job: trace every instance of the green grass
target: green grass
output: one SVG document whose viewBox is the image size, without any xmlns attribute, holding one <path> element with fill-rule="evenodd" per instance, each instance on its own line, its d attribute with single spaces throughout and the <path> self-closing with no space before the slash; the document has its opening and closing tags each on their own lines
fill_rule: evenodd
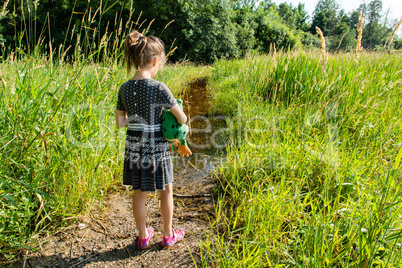
<svg viewBox="0 0 402 268">
<path fill-rule="evenodd" d="M 39 59 L 27 56 L 19 60 L 10 58 L 0 64 L 0 160 L 2 164 L 0 168 L 0 254 L 4 257 L 12 257 L 22 248 L 30 246 L 36 248 L 36 240 L 43 232 L 51 232 L 68 223 L 78 215 L 86 213 L 95 200 L 101 201 L 107 192 L 113 190 L 121 181 L 122 169 L 121 165 L 124 149 L 124 130 L 119 131 L 115 125 L 115 107 L 119 85 L 128 79 L 124 67 L 120 64 L 90 64 L 83 62 L 77 62 L 66 64 L 60 61 L 52 65 L 44 58 Z M 155 79 L 165 82 L 177 97 L 184 90 L 189 79 L 201 74 L 205 68 L 183 64 L 166 66 Z"/>
<path fill-rule="evenodd" d="M 331 55 L 323 72 L 318 53 L 292 52 L 266 55 L 254 55 L 242 60 L 219 60 L 211 68 L 183 65 L 167 65 L 156 79 L 165 82 L 176 96 L 180 96 L 188 82 L 198 77 L 209 77 L 209 90 L 212 96 L 210 113 L 229 115 L 229 145 L 225 161 L 219 168 L 219 199 L 215 201 L 216 219 L 212 224 L 213 232 L 201 250 L 205 265 L 248 267 L 286 266 L 315 267 L 399 267 L 401 263 L 401 164 L 401 113 L 402 55 L 362 54 L 359 63 L 354 62 L 352 54 Z M 0 64 L 0 158 L 0 248 L 2 256 L 12 257 L 23 247 L 36 247 L 35 241 L 45 232 L 52 232 L 87 211 L 96 200 L 100 200 L 120 182 L 122 153 L 124 148 L 124 130 L 118 130 L 113 123 L 118 86 L 128 78 L 120 62 L 91 64 L 86 60 L 67 64 L 62 61 L 49 62 L 46 58 L 23 56 L 16 58 L 9 58 Z"/>
<path fill-rule="evenodd" d="M 398 267 L 402 265 L 401 183 L 402 171 L 400 163 L 402 136 L 401 88 L 402 82 L 402 55 L 376 54 L 362 54 L 359 63 L 355 62 L 352 54 L 331 55 L 324 70 L 320 64 L 319 54 L 301 52 L 255 55 L 243 60 L 217 61 L 209 83 L 209 89 L 213 97 L 210 113 L 231 115 L 229 133 L 231 137 L 226 160 L 219 168 L 219 198 L 216 204 L 216 219 L 212 226 L 215 234 L 203 245 L 202 255 L 205 263 L 211 262 L 224 267 L 373 267 Z"/>
<path fill-rule="evenodd" d="M 58 48 L 47 47 L 53 44 L 43 44 L 43 32 L 38 40 L 28 37 L 28 33 L 37 32 L 36 25 L 29 25 L 15 33 L 18 48 L 16 52 L 3 53 L 0 63 L 0 158 L 2 164 L 0 168 L 0 257 L 13 258 L 24 248 L 36 248 L 38 239 L 43 233 L 55 231 L 62 226 L 69 224 L 79 215 L 86 213 L 94 202 L 102 201 L 103 197 L 121 183 L 123 153 L 125 144 L 124 130 L 118 130 L 115 124 L 115 107 L 119 85 L 128 79 L 122 60 L 124 39 L 130 29 L 136 28 L 146 33 L 152 22 L 139 25 L 133 19 L 134 10 L 130 9 L 130 13 L 125 26 L 122 19 L 109 27 L 112 32 L 108 35 L 94 37 L 94 33 L 101 33 L 99 23 L 103 16 L 114 3 L 100 3 L 98 19 L 91 18 L 91 12 L 82 13 L 82 21 L 77 25 L 69 25 L 70 29 L 75 29 L 71 35 L 66 34 L 64 44 Z M 165 82 L 175 96 L 180 97 L 184 93 L 189 82 L 198 77 L 204 77 L 210 74 L 210 69 L 186 63 L 172 65 L 168 65 L 158 73 L 156 79 Z M 36 10 L 28 10 L 28 17 L 35 16 Z M 74 47 L 70 46 L 73 39 L 77 41 Z M 118 18 L 122 13 L 115 13 Z M 26 42 L 21 41 L 25 35 Z M 74 14 L 72 10 L 71 20 Z"/>
</svg>

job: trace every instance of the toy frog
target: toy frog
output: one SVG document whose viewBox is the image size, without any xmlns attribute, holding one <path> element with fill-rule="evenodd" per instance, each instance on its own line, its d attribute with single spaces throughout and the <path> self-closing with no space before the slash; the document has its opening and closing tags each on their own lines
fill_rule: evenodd
<svg viewBox="0 0 402 268">
<path fill-rule="evenodd" d="M 193 154 L 188 147 L 186 141 L 186 135 L 189 131 L 188 125 L 184 124 L 180 125 L 177 121 L 175 116 L 171 112 L 170 110 L 164 108 L 162 114 L 162 129 L 163 135 L 169 142 L 171 146 L 171 151 L 175 151 L 173 145 L 174 140 L 179 140 L 180 144 L 178 151 L 181 157 L 185 156 L 188 157 Z M 180 108 L 183 109 L 182 102 L 181 98 L 176 100 Z"/>
</svg>

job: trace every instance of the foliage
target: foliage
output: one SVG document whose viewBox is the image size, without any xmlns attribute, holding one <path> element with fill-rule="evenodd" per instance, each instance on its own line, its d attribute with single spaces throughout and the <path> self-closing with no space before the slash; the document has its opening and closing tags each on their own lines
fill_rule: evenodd
<svg viewBox="0 0 402 268">
<path fill-rule="evenodd" d="M 236 58 L 240 56 L 237 46 L 236 27 L 232 21 L 232 13 L 229 1 L 220 1 L 198 0 L 189 7 L 189 14 L 188 23 L 191 27 L 182 29 L 183 35 L 192 46 L 187 52 L 190 59 L 200 62 L 205 62 L 210 63 L 219 58 Z"/>
<path fill-rule="evenodd" d="M 382 17 L 382 0 L 373 0 L 367 4 L 361 4 L 358 9 L 347 14 L 344 10 L 339 10 L 337 2 L 334 0 L 320 0 L 317 4 L 316 8 L 314 12 L 310 30 L 314 35 L 315 31 L 315 25 L 322 29 L 326 38 L 328 48 L 332 51 L 337 51 L 341 50 L 346 51 L 352 51 L 355 47 L 357 36 L 356 26 L 358 25 L 359 12 L 362 11 L 365 18 L 365 23 L 363 31 L 362 46 L 367 49 L 375 49 L 383 46 L 393 30 L 393 25 L 387 26 L 386 23 L 380 20 L 388 20 Z"/>
<path fill-rule="evenodd" d="M 161 37 L 165 40 L 175 40 L 174 44 L 179 46 L 171 58 L 175 61 L 185 58 L 198 62 L 210 63 L 219 58 L 237 58 L 245 55 L 250 51 L 261 45 L 265 48 L 269 47 L 270 43 L 275 43 L 279 47 L 287 46 L 294 43 L 292 35 L 289 30 L 280 22 L 276 16 L 272 17 L 269 16 L 270 10 L 266 8 L 260 8 L 256 15 L 255 11 L 257 7 L 256 3 L 252 1 L 226 1 L 197 0 L 185 1 L 172 0 L 160 2 L 136 1 L 134 5 L 137 10 L 142 10 L 142 17 L 149 18 L 155 17 L 159 19 L 153 24 L 150 33 L 153 34 L 158 34 L 163 26 L 171 23 L 170 26 L 163 30 Z M 274 35 L 272 37 L 262 36 L 259 31 L 264 27 L 269 29 L 264 31 Z M 263 19 L 262 18 L 268 15 L 268 17 Z M 277 37 L 282 40 L 276 40 Z M 274 22 L 270 20 L 277 20 Z"/>
<path fill-rule="evenodd" d="M 339 49 L 346 51 L 355 49 L 356 43 L 356 32 L 355 27 L 352 28 L 349 26 L 350 22 L 350 17 L 342 10 L 338 13 L 338 18 L 337 23 L 334 30 L 334 34 L 331 38 L 332 43 L 328 46 L 332 50 L 341 50 Z"/>
<path fill-rule="evenodd" d="M 325 66 L 321 66 L 320 54 L 299 51 L 264 55 L 253 55 L 243 60 L 219 61 L 215 63 L 209 87 L 212 96 L 211 113 L 230 115 L 228 132 L 229 146 L 225 160 L 217 172 L 219 187 L 216 205 L 216 220 L 212 223 L 213 235 L 203 246 L 202 253 L 206 263 L 210 262 L 223 267 L 401 267 L 402 244 L 401 219 L 402 213 L 401 157 L 401 91 L 401 56 L 376 53 L 363 53 L 358 64 L 354 61 L 354 54 L 337 54 L 330 56 Z"/>
<path fill-rule="evenodd" d="M 315 26 L 320 27 L 329 42 L 327 46 L 331 51 L 351 50 L 356 37 L 356 26 L 360 9 L 366 16 L 366 23 L 362 42 L 364 47 L 370 49 L 383 45 L 393 30 L 383 22 L 381 14 L 382 4 L 381 0 L 373 0 L 368 4 L 362 4 L 359 9 L 347 14 L 339 9 L 335 0 L 319 0 L 310 23 L 303 3 L 295 7 L 290 4 L 283 3 L 278 6 L 270 0 L 261 1 L 249 0 L 242 1 L 226 0 L 221 1 L 205 0 L 178 0 L 156 1 L 135 0 L 115 1 L 84 1 L 80 0 L 68 1 L 0 0 L 0 7 L 4 6 L 0 14 L 0 55 L 3 60 L 16 51 L 29 54 L 41 52 L 53 57 L 74 61 L 79 56 L 87 57 L 96 54 L 92 59 L 97 61 L 121 59 L 124 36 L 132 29 L 138 29 L 159 37 L 165 41 L 167 52 L 177 47 L 169 59 L 175 61 L 189 60 L 196 62 L 212 63 L 215 59 L 243 57 L 253 50 L 268 51 L 270 46 L 274 44 L 277 49 L 297 47 L 303 44 L 310 46 L 317 42 L 308 33 L 315 35 Z"/>
<path fill-rule="evenodd" d="M 304 47 L 306 48 L 321 47 L 321 43 L 320 39 L 318 35 L 314 35 L 309 32 L 303 32 L 301 38 L 301 42 L 303 46 Z"/>
<path fill-rule="evenodd" d="M 314 35 L 316 27 L 318 27 L 323 31 L 326 36 L 335 34 L 334 33 L 337 20 L 338 5 L 335 0 L 319 0 L 317 4 L 313 14 L 313 18 L 310 30 Z"/>
<path fill-rule="evenodd" d="M 243 56 L 260 45 L 268 48 L 270 43 L 276 43 L 277 47 L 293 45 L 295 42 L 291 30 L 284 26 L 276 16 L 268 18 L 277 20 L 271 22 L 262 18 L 267 12 L 261 12 L 258 16 L 254 13 L 257 5 L 254 1 L 246 1 L 242 4 L 235 1 L 190 0 L 148 1 L 120 1 L 114 2 L 104 1 L 36 1 L 28 0 L 18 7 L 16 0 L 11 0 L 7 6 L 11 10 L 0 19 L 6 23 L 0 29 L 0 40 L 3 45 L 2 55 L 4 59 L 15 49 L 29 53 L 42 51 L 49 54 L 62 56 L 69 60 L 74 59 L 79 55 L 89 56 L 95 53 L 98 56 L 92 59 L 101 60 L 112 55 L 114 59 L 119 60 L 124 37 L 130 29 L 148 27 L 148 34 L 158 36 L 165 40 L 168 51 L 177 45 L 177 49 L 170 58 L 173 61 L 188 59 L 192 61 L 210 63 L 219 58 L 236 58 Z M 272 38 L 257 33 L 257 28 L 268 34 L 273 34 Z M 305 23 L 302 17 L 298 16 L 299 24 Z M 55 10 L 49 13 L 49 9 Z M 263 23 L 260 28 L 259 22 Z"/>
<path fill-rule="evenodd" d="M 394 45 L 394 48 L 398 50 L 402 49 L 402 38 L 398 38 L 400 39 L 397 39 L 393 41 Z"/>
<path fill-rule="evenodd" d="M 258 27 L 258 23 L 255 18 L 254 6 L 253 3 L 246 4 L 246 3 L 238 7 L 237 8 L 235 4 L 234 15 L 234 21 L 237 27 L 237 42 L 241 58 L 256 48 L 257 44 L 256 31 L 255 29 Z"/>
<path fill-rule="evenodd" d="M 309 28 L 308 22 L 309 17 L 304 4 L 299 3 L 297 7 L 293 7 L 292 4 L 282 3 L 278 6 L 278 11 L 279 15 L 288 26 L 292 29 L 294 28 L 298 30 L 307 31 Z"/>
<path fill-rule="evenodd" d="M 364 28 L 364 30 L 366 33 L 362 41 L 363 46 L 373 48 L 377 45 L 382 45 L 385 41 L 386 37 L 388 37 L 393 30 L 381 25 L 380 23 L 382 8 L 382 0 L 372 0 L 365 9 L 366 11 L 366 20 L 367 22 Z"/>
<path fill-rule="evenodd" d="M 276 11 L 270 10 L 259 9 L 257 13 L 257 23 L 256 36 L 261 51 L 265 52 L 269 52 L 272 45 L 275 45 L 276 49 L 284 48 L 285 49 L 292 48 L 298 45 L 300 41 L 299 36 L 295 35 L 291 29 L 283 23 L 280 20 L 279 16 Z"/>
</svg>

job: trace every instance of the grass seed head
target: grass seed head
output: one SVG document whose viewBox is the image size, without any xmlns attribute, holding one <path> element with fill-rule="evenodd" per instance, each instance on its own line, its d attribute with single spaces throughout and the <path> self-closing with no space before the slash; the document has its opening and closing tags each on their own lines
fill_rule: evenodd
<svg viewBox="0 0 402 268">
<path fill-rule="evenodd" d="M 3 78 L 2 76 L 0 79 L 1 79 L 4 89 L 5 91 L 6 89 L 7 83 L 6 82 Z"/>
<path fill-rule="evenodd" d="M 328 55 L 326 51 L 326 46 L 325 39 L 324 35 L 322 31 L 319 27 L 316 26 L 316 30 L 320 37 L 321 43 L 321 59 L 322 57 L 321 63 L 323 70 L 324 74 L 326 73 L 325 70 L 325 66 L 327 62 L 328 58 Z"/>
<path fill-rule="evenodd" d="M 359 56 L 359 52 L 363 49 L 361 45 L 362 35 L 363 30 L 364 18 L 362 11 L 360 11 L 359 16 L 359 24 L 357 28 L 358 32 L 358 36 L 356 49 L 355 62 L 358 62 Z"/>
<path fill-rule="evenodd" d="M 324 60 L 325 62 L 327 58 L 326 47 L 325 38 L 321 29 L 320 28 L 316 26 L 316 30 L 320 37 L 321 43 L 321 48 L 322 56 Z"/>
<path fill-rule="evenodd" d="M 6 8 L 9 2 L 9 0 L 5 1 L 3 5 L 2 12 L 0 14 L 0 18 L 1 18 L 7 15 L 8 13 L 8 11 L 6 11 Z"/>
<path fill-rule="evenodd" d="M 402 23 L 402 18 L 397 24 L 394 29 L 391 35 L 390 40 L 388 44 L 388 49 L 392 43 L 394 37 L 399 28 Z M 387 45 L 387 44 L 388 43 L 384 44 Z"/>
</svg>

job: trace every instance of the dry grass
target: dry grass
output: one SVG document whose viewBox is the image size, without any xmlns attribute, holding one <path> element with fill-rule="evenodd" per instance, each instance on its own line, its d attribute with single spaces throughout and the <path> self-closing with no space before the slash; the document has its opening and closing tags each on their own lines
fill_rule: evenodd
<svg viewBox="0 0 402 268">
<path fill-rule="evenodd" d="M 388 49 L 392 43 L 393 39 L 399 28 L 402 23 L 402 18 L 397 24 L 394 29 L 392 33 L 390 38 L 389 43 L 387 42 L 385 43 L 385 47 L 387 47 L 387 43 L 388 45 Z"/>
<path fill-rule="evenodd" d="M 6 11 L 6 8 L 9 2 L 9 0 L 5 1 L 5 3 L 3 4 L 3 8 L 1 13 L 0 14 L 0 18 L 5 16 L 6 14 L 7 16 L 8 11 Z"/>
<path fill-rule="evenodd" d="M 326 44 L 324 35 L 322 31 L 319 27 L 316 26 L 316 30 L 320 37 L 321 43 L 321 63 L 324 74 L 326 73 L 325 70 L 325 66 L 327 62 L 328 58 L 328 55 L 326 51 Z"/>
<path fill-rule="evenodd" d="M 360 11 L 359 18 L 359 24 L 357 29 L 358 31 L 358 37 L 356 49 L 355 62 L 357 63 L 359 59 L 359 52 L 363 49 L 361 45 L 362 36 L 364 20 L 364 15 L 363 17 L 362 11 Z"/>
</svg>

